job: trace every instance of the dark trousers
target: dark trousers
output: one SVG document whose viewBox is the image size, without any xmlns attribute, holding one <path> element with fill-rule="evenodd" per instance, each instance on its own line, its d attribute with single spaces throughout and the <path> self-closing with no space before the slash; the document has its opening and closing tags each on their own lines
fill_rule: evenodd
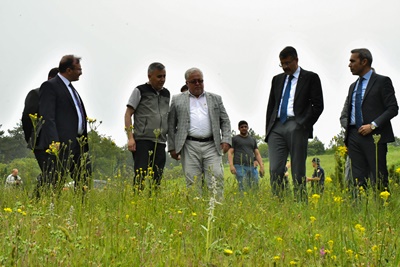
<svg viewBox="0 0 400 267">
<path fill-rule="evenodd" d="M 48 153 L 44 150 L 34 150 L 34 153 L 40 167 L 42 173 L 38 178 L 38 186 L 51 185 L 55 188 L 59 186 L 60 190 L 64 184 L 66 179 L 65 176 L 69 174 L 74 181 L 76 186 L 79 183 L 87 184 L 88 178 L 91 174 L 91 165 L 88 153 L 82 153 L 80 148 L 74 149 L 60 148 L 58 157 L 57 157 Z"/>
<path fill-rule="evenodd" d="M 165 164 L 166 160 L 166 153 L 165 151 L 166 145 L 147 140 L 137 140 L 136 143 L 136 151 L 132 152 L 134 163 L 135 175 L 133 181 L 133 185 L 140 190 L 144 190 L 144 183 L 146 178 L 152 178 L 152 183 L 156 188 L 160 185 Z"/>
<path fill-rule="evenodd" d="M 373 139 L 371 135 L 364 136 L 359 134 L 356 127 L 350 127 L 348 138 L 348 153 L 351 161 L 353 184 L 357 188 L 361 186 L 366 190 L 367 186 L 368 178 L 370 178 L 370 182 L 372 186 L 380 191 L 389 190 L 388 175 L 386 156 L 388 151 L 386 143 L 378 143 L 378 155 L 376 159 L 376 148 Z M 378 176 L 376 176 L 377 171 L 376 167 L 376 163 L 378 167 Z M 378 162 L 376 162 L 377 158 Z"/>
<path fill-rule="evenodd" d="M 285 168 L 288 156 L 290 154 L 292 176 L 294 188 L 295 200 L 307 201 L 306 180 L 305 176 L 306 172 L 306 164 L 308 140 L 308 131 L 304 127 L 300 125 L 293 119 L 288 120 L 283 124 L 277 119 L 268 137 L 268 144 L 270 167 L 270 181 L 273 194 L 281 198 L 285 187 L 284 179 L 285 175 Z"/>
</svg>

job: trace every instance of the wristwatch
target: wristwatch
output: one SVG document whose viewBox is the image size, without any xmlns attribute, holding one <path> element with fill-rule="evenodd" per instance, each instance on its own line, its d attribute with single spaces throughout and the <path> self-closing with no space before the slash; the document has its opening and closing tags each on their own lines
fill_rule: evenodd
<svg viewBox="0 0 400 267">
<path fill-rule="evenodd" d="M 375 130 L 376 128 L 376 126 L 375 125 L 371 123 L 370 126 L 371 124 L 371 130 Z"/>
</svg>

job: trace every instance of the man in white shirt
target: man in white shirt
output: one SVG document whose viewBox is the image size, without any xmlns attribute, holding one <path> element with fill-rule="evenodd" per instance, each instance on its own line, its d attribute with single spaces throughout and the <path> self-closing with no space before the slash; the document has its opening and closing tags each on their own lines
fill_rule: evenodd
<svg viewBox="0 0 400 267">
<path fill-rule="evenodd" d="M 204 85 L 203 74 L 201 70 L 197 68 L 191 68 L 185 72 L 186 83 L 189 89 L 188 91 L 173 96 L 171 103 L 168 120 L 168 150 L 172 158 L 177 160 L 182 159 L 182 166 L 186 179 L 187 187 L 195 186 L 199 193 L 202 194 L 202 178 L 204 174 L 204 180 L 210 192 L 214 190 L 219 200 L 223 199 L 224 177 L 222 162 L 222 155 L 227 152 L 231 144 L 231 130 L 230 121 L 220 96 L 209 92 L 204 92 Z"/>
<path fill-rule="evenodd" d="M 6 178 L 5 186 L 6 188 L 17 187 L 22 186 L 23 182 L 21 178 L 18 174 L 18 169 L 13 169 L 11 174 Z"/>
</svg>

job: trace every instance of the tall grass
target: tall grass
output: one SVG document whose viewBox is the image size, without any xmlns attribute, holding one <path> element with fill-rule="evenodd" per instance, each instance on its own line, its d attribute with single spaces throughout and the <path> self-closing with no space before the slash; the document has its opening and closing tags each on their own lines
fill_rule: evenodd
<svg viewBox="0 0 400 267">
<path fill-rule="evenodd" d="M 134 193 L 131 177 L 113 178 L 104 190 L 92 189 L 86 194 L 84 203 L 72 190 L 64 191 L 57 198 L 45 197 L 33 201 L 26 190 L 4 189 L 0 197 L 0 266 L 7 266 L 400 266 L 399 239 L 400 220 L 399 213 L 399 185 L 391 180 L 391 194 L 389 201 L 364 193 L 357 203 L 346 190 L 340 190 L 338 185 L 327 178 L 323 195 L 309 195 L 309 204 L 296 203 L 290 193 L 282 202 L 272 196 L 268 177 L 261 179 L 259 190 L 239 194 L 235 177 L 225 172 L 225 198 L 222 204 L 214 206 L 212 226 L 207 228 L 212 232 L 212 245 L 207 245 L 207 234 L 202 226 L 209 225 L 210 213 L 210 199 L 199 197 L 185 188 L 184 178 L 178 172 L 165 170 L 160 192 L 155 196 Z M 324 155 L 319 158 L 328 178 L 334 172 L 335 164 L 333 155 Z M 399 151 L 390 151 L 388 162 L 397 164 Z M 312 173 L 310 156 L 308 163 L 308 174 Z"/>
</svg>

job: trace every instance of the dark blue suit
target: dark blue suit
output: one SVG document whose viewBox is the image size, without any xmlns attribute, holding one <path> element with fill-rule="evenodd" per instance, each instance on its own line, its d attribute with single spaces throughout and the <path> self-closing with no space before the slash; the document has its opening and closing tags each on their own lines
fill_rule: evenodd
<svg viewBox="0 0 400 267">
<path fill-rule="evenodd" d="M 324 107 L 323 102 L 323 96 L 321 84 L 319 77 L 316 73 L 300 69 L 293 104 L 294 118 L 290 119 L 283 124 L 278 120 L 278 114 L 285 81 L 287 75 L 283 73 L 273 77 L 267 110 L 266 123 L 266 136 L 265 141 L 269 144 L 270 175 L 272 192 L 278 196 L 284 189 L 284 177 L 286 161 L 289 153 L 291 158 L 292 176 L 296 196 L 304 200 L 307 198 L 306 194 L 306 177 L 305 179 L 308 138 L 312 138 L 313 134 L 313 126 L 318 119 L 322 112 Z"/>
<path fill-rule="evenodd" d="M 37 158 L 43 174 L 45 182 L 55 184 L 58 177 L 55 176 L 54 167 L 63 175 L 65 170 L 69 170 L 73 179 L 77 180 L 90 174 L 90 163 L 83 168 L 75 168 L 80 161 L 81 156 L 86 155 L 89 149 L 87 141 L 87 131 L 85 125 L 83 135 L 78 135 L 78 113 L 72 97 L 67 87 L 60 77 L 56 76 L 42 84 L 39 91 L 39 115 L 43 117 L 44 123 L 39 134 L 38 139 L 36 143 L 35 154 Z M 45 152 L 53 141 L 60 142 L 59 160 L 61 160 L 62 166 L 55 167 L 54 164 L 58 160 L 54 157 Z M 84 121 L 86 126 L 86 112 L 81 98 L 84 114 Z M 78 138 L 84 142 L 79 143 Z M 85 174 L 80 172 L 85 169 Z"/>
<path fill-rule="evenodd" d="M 394 135 L 390 120 L 398 114 L 398 106 L 393 86 L 390 78 L 385 76 L 379 75 L 373 72 L 367 85 L 362 102 L 362 109 L 363 125 L 375 122 L 378 127 L 368 135 L 364 136 L 358 133 L 358 129 L 354 126 L 350 125 L 350 117 L 352 105 L 352 97 L 357 81 L 350 86 L 344 109 L 347 109 L 347 113 L 348 117 L 346 129 L 345 141 L 352 164 L 352 173 L 355 180 L 355 185 L 366 187 L 367 183 L 367 177 L 371 176 L 371 184 L 381 190 L 388 189 L 388 173 L 386 163 L 387 143 L 394 141 Z M 378 144 L 378 177 L 376 177 L 376 165 L 375 146 L 373 136 L 376 134 L 382 135 Z"/>
</svg>

